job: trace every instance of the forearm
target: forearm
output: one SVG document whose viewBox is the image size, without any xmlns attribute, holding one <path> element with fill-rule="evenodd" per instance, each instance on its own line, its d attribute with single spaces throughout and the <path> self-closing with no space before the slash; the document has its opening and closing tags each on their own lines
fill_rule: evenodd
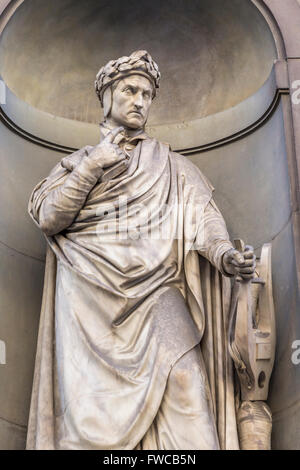
<svg viewBox="0 0 300 470">
<path fill-rule="evenodd" d="M 213 200 L 211 200 L 204 213 L 202 223 L 198 231 L 197 242 L 199 254 L 209 260 L 211 264 L 215 266 L 223 275 L 230 276 L 230 274 L 224 270 L 223 260 L 224 254 L 233 247 L 228 234 L 225 222 L 221 214 Z"/>
<path fill-rule="evenodd" d="M 205 256 L 211 263 L 213 265 L 224 275 L 227 276 L 231 276 L 231 274 L 226 271 L 224 265 L 223 260 L 225 253 L 232 249 L 233 248 L 232 243 L 228 240 L 216 240 L 207 251 Z"/>
<path fill-rule="evenodd" d="M 63 183 L 49 193 L 43 201 L 38 212 L 38 222 L 40 227 L 46 235 L 51 236 L 57 234 L 71 225 L 78 213 L 84 205 L 88 195 L 97 182 L 103 172 L 103 170 L 87 157 L 84 157 L 76 167 L 67 177 Z"/>
</svg>

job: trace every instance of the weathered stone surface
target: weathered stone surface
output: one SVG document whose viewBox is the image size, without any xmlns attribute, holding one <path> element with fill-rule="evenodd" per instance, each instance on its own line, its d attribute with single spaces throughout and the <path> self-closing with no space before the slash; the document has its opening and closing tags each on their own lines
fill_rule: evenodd
<svg viewBox="0 0 300 470">
<path fill-rule="evenodd" d="M 300 367 L 291 362 L 291 343 L 300 337 L 299 308 L 292 230 L 289 217 L 296 200 L 290 201 L 288 176 L 282 115 L 280 106 L 272 119 L 254 133 L 232 144 L 190 157 L 211 180 L 216 188 L 216 199 L 228 223 L 231 235 L 249 240 L 257 249 L 262 243 L 273 240 L 274 292 L 278 334 L 276 363 L 271 384 L 270 405 L 274 415 L 274 422 L 272 446 L 276 449 L 299 448 L 299 377 Z M 175 68 L 171 65 L 164 73 L 164 81 L 173 81 L 173 90 L 162 89 L 161 98 L 162 108 L 154 111 L 153 124 L 169 120 L 199 117 L 199 111 L 209 114 L 237 103 L 257 89 L 267 76 L 275 54 L 270 32 L 261 18 L 253 25 L 260 16 L 235 15 L 233 10 L 224 11 L 223 7 L 202 15 L 199 26 L 192 22 L 195 38 L 200 31 L 199 54 L 207 46 L 211 47 L 211 54 L 194 63 L 199 76 L 199 100 L 195 105 L 186 99 L 186 91 L 191 89 L 192 70 L 186 86 L 182 87 L 181 73 L 186 67 Z M 5 417 L 0 426 L 0 448 L 21 448 L 24 444 L 24 428 L 27 418 L 42 280 L 42 263 L 2 247 L 1 252 L 4 293 L 0 338 L 8 344 L 8 366 L 0 365 L 0 416 Z M 65 52 L 72 58 L 72 51 L 79 51 L 70 72 L 69 64 L 60 62 L 50 69 L 35 59 L 34 54 L 39 52 L 40 43 L 33 48 L 31 39 L 42 32 L 45 43 L 53 26 L 50 20 L 43 24 L 45 32 L 28 23 L 32 31 L 23 51 L 15 35 L 21 16 L 12 19 L 2 43 L 7 49 L 1 49 L 2 61 L 17 93 L 24 93 L 22 97 L 35 105 L 52 112 L 77 119 L 98 121 L 96 96 L 94 109 L 91 104 L 84 108 L 85 95 L 94 91 L 81 88 L 79 76 L 86 83 L 91 83 L 101 60 L 94 43 L 90 49 L 94 59 L 86 58 L 77 42 L 75 48 L 65 43 Z M 35 258 L 43 258 L 45 245 L 42 237 L 26 216 L 27 199 L 32 188 L 63 155 L 27 142 L 0 126 L 1 188 L 0 209 L 3 219 L 0 229 L 0 241 Z M 285 37 L 288 57 L 299 57 L 299 0 L 264 0 L 273 12 Z M 62 13 L 54 43 L 50 41 L 45 57 L 54 63 L 62 49 L 60 41 L 64 36 L 63 25 L 66 20 L 65 12 Z M 169 57 L 174 57 L 169 41 L 154 41 L 154 47 L 149 46 L 150 51 L 167 64 Z M 172 37 L 190 45 L 185 33 L 190 31 L 190 21 L 181 30 L 178 26 L 178 11 L 172 17 Z M 289 61 L 291 84 L 300 78 L 297 58 Z M 64 76 L 61 95 L 57 94 L 55 76 L 58 72 Z M 27 57 L 36 72 L 23 80 L 22 72 L 27 69 Z M 68 32 L 71 37 L 76 31 L 76 21 L 70 17 Z M 90 31 L 86 28 L 82 31 L 88 42 L 94 38 L 95 28 Z M 214 43 L 221 35 L 230 41 L 216 48 Z M 203 98 L 201 93 L 213 86 L 218 91 Z M 124 54 L 136 48 L 136 44 L 124 43 Z M 55 2 L 47 3 L 46 9 L 56 15 Z M 22 62 L 23 66 L 14 74 L 11 65 Z M 77 136 L 87 128 L 77 122 Z M 70 107 L 75 98 L 82 102 L 76 109 Z M 80 84 L 71 91 L 68 84 L 74 80 Z M 241 33 L 245 36 L 237 48 L 236 40 Z M 298 122 L 298 107 L 293 108 L 295 122 Z M 110 46 L 105 49 L 109 58 L 112 50 Z M 169 21 L 165 15 L 159 26 Z M 11 200 L 9 209 L 2 201 Z M 207 18 L 212 18 L 214 22 L 207 26 Z M 293 141 L 287 143 L 292 154 Z M 32 13 L 32 19 L 38 17 L 38 11 Z M 20 27 L 19 38 L 26 32 Z M 85 110 L 83 114 L 78 113 L 79 107 Z M 86 15 L 79 6 L 77 12 Z M 179 16 L 189 21 L 190 16 Z M 296 140 L 296 149 L 299 155 L 299 146 Z M 233 50 L 235 58 L 229 57 Z M 24 86 L 20 92 L 19 82 Z M 0 2 L 0 7 L 9 2 Z M 89 70 L 83 73 L 83 66 Z M 149 35 L 149 45 L 153 38 Z"/>
<path fill-rule="evenodd" d="M 26 436 L 27 428 L 24 426 L 20 426 L 13 423 L 8 422 L 0 418 L 0 450 L 24 450 L 26 442 Z"/>
<path fill-rule="evenodd" d="M 44 238 L 32 224 L 27 213 L 28 201 L 33 188 L 44 175 L 62 158 L 63 154 L 49 151 L 33 144 L 17 136 L 11 132 L 0 122 L 0 138 L 1 142 L 0 151 L 0 182 L 1 186 L 0 209 L 2 220 L 0 227 L 0 241 L 18 251 L 34 258 L 43 260 L 45 253 L 45 242 Z"/>
<path fill-rule="evenodd" d="M 0 244 L 0 254 L 1 258 L 0 269 L 0 337 L 6 346 L 6 364 L 0 366 L 0 429 L 3 424 L 1 418 L 7 422 L 26 427 L 27 423 L 31 392 L 39 315 L 44 272 L 44 263 L 18 253 Z"/>
<path fill-rule="evenodd" d="M 38 0 L 22 3 L 8 24 L 1 39 L 0 70 L 9 86 L 20 98 L 38 108 L 56 115 L 78 120 L 98 123 L 101 119 L 98 103 L 92 89 L 94 77 L 101 63 L 106 63 L 110 58 L 125 55 L 137 49 L 148 49 L 160 64 L 165 85 L 161 88 L 159 101 L 153 105 L 149 125 L 189 120 L 213 114 L 233 106 L 254 93 L 267 79 L 276 55 L 273 39 L 262 16 L 250 1 L 230 0 L 214 0 L 213 9 L 211 0 L 193 0 L 187 8 L 185 3 L 175 0 L 159 1 L 135 0 L 124 2 L 120 0 L 108 3 L 95 0 L 88 0 L 83 3 L 70 0 L 59 0 L 42 3 Z M 23 72 L 30 69 L 32 73 L 28 74 Z M 18 44 L 23 44 L 21 53 Z"/>
</svg>

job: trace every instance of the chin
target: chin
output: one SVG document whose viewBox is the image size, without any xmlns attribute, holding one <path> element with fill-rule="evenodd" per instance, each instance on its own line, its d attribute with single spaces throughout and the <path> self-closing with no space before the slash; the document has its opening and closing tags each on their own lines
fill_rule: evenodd
<svg viewBox="0 0 300 470">
<path fill-rule="evenodd" d="M 126 127 L 133 129 L 136 129 L 143 128 L 145 123 L 143 122 L 145 121 L 137 119 L 133 119 L 131 120 L 130 120 L 125 123 Z"/>
</svg>

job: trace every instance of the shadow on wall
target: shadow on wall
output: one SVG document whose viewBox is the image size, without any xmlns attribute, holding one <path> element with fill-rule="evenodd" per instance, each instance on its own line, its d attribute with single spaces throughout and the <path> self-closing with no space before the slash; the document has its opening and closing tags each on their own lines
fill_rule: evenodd
<svg viewBox="0 0 300 470">
<path fill-rule="evenodd" d="M 101 119 L 99 106 L 93 87 L 96 71 L 109 60 L 128 54 L 137 49 L 147 49 L 159 64 L 162 72 L 162 81 L 159 99 L 154 103 L 149 125 L 189 120 L 213 114 L 235 105 L 250 96 L 262 85 L 269 75 L 276 54 L 273 39 L 264 19 L 253 4 L 249 1 L 231 0 L 195 0 L 188 2 L 181 0 L 130 0 L 126 2 L 119 0 L 108 2 L 104 0 L 53 0 L 47 3 L 36 0 L 25 0 L 8 23 L 1 38 L 0 47 L 0 72 L 10 89 L 21 99 L 39 109 L 61 117 L 96 123 Z"/>
</svg>

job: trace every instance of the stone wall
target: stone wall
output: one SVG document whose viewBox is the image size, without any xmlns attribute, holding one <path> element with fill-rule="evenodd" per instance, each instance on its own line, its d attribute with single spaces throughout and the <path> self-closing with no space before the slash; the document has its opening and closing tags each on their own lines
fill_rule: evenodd
<svg viewBox="0 0 300 470">
<path fill-rule="evenodd" d="M 273 282 L 277 327 L 277 350 L 269 402 L 274 415 L 273 448 L 299 448 L 299 395 L 300 367 L 291 362 L 292 342 L 300 337 L 299 292 L 297 288 L 297 267 L 295 254 L 300 247 L 297 241 L 298 193 L 297 139 L 292 130 L 297 124 L 300 110 L 290 102 L 289 90 L 296 79 L 300 79 L 298 71 L 300 53 L 287 32 L 287 20 L 277 1 L 196 0 L 191 10 L 184 8 L 185 2 L 176 1 L 177 8 L 170 8 L 171 2 L 151 2 L 151 8 L 137 8 L 135 0 L 128 3 L 128 18 L 116 1 L 112 10 L 98 11 L 93 1 L 81 2 L 66 0 L 58 2 L 41 2 L 26 0 L 12 3 L 15 10 L 0 39 L 0 72 L 11 90 L 7 89 L 7 103 L 1 106 L 0 144 L 0 339 L 6 344 L 6 364 L 0 364 L 0 448 L 24 448 L 31 389 L 43 280 L 45 241 L 27 214 L 27 204 L 32 189 L 65 154 L 88 143 L 95 144 L 100 136 L 96 123 L 101 117 L 91 84 L 98 67 L 107 60 L 141 47 L 148 49 L 162 66 L 163 76 L 161 93 L 155 103 L 149 129 L 150 134 L 170 143 L 174 149 L 179 149 L 200 168 L 216 187 L 215 199 L 226 219 L 231 236 L 241 238 L 253 245 L 258 254 L 263 243 L 273 242 Z M 285 0 L 290 7 L 291 28 L 300 20 L 300 8 L 296 0 Z M 127 18 L 126 29 L 119 29 L 118 21 L 121 14 Z M 7 9 L 0 19 L 0 31 L 9 15 Z M 265 8 L 265 4 L 276 14 L 278 24 Z M 276 58 L 281 60 L 272 70 L 273 63 Z M 128 22 L 136 10 L 134 23 Z M 138 28 L 139 20 L 144 21 L 143 28 Z M 131 35 L 124 34 L 130 26 Z"/>
</svg>

